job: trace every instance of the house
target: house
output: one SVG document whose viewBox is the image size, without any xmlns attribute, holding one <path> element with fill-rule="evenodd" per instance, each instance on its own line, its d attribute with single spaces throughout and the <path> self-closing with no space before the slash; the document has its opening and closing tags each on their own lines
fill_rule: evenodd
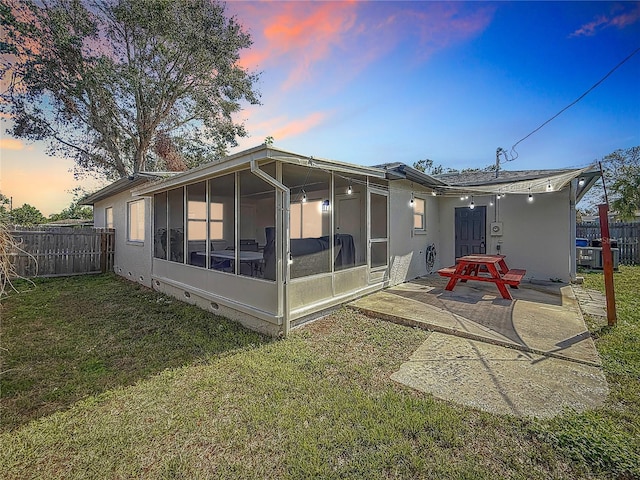
<svg viewBox="0 0 640 480">
<path fill-rule="evenodd" d="M 485 178 L 484 174 L 433 177 L 400 163 L 370 167 L 305 156 L 263 145 L 175 175 L 144 173 L 120 180 L 86 198 L 83 203 L 93 205 L 95 226 L 116 228 L 115 270 L 119 275 L 240 322 L 245 326 L 272 335 L 286 335 L 290 329 L 333 307 L 388 286 L 398 284 L 454 263 L 456 257 L 470 252 L 503 253 L 515 267 L 527 269 L 529 280 L 556 278 L 567 281 L 575 276 L 575 202 L 592 184 L 596 174 L 588 169 L 501 173 L 498 178 Z M 528 202 L 529 194 L 535 195 L 535 202 Z"/>
</svg>

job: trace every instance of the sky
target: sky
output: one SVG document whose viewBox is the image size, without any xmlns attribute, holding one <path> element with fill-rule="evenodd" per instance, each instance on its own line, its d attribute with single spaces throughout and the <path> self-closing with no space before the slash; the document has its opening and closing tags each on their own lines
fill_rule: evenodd
<svg viewBox="0 0 640 480">
<path fill-rule="evenodd" d="M 230 154 L 264 143 L 266 136 L 274 137 L 274 146 L 306 155 L 364 165 L 401 161 L 409 165 L 426 158 L 451 169 L 480 168 L 493 164 L 498 146 L 512 153 L 512 146 L 582 95 L 640 46 L 640 2 L 228 2 L 227 9 L 253 38 L 253 46 L 241 53 L 241 66 L 260 74 L 261 106 L 248 106 L 237 116 L 249 133 Z M 509 170 L 579 167 L 588 165 L 615 150 L 640 145 L 640 52 L 636 53 L 576 104 L 516 146 L 517 158 L 500 166 Z M 70 205 L 72 188 L 80 185 L 91 192 L 104 183 L 74 181 L 71 160 L 46 156 L 44 145 L 11 138 L 3 126 L 0 141 L 0 192 L 13 198 L 14 208 L 28 202 L 47 216 Z"/>
</svg>

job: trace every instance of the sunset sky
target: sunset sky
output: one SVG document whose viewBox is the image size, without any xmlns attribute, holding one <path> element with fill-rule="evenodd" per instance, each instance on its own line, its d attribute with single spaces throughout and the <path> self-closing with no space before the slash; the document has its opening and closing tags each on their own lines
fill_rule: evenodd
<svg viewBox="0 0 640 480">
<path fill-rule="evenodd" d="M 308 155 L 366 165 L 397 161 L 410 164 L 427 157 L 449 168 L 484 167 L 495 162 L 496 147 L 508 149 L 580 96 L 640 46 L 640 2 L 264 2 L 230 2 L 226 6 L 251 35 L 255 45 L 242 54 L 242 65 L 260 73 L 261 106 L 247 107 L 240 115 L 249 133 L 231 153 L 260 144 L 271 135 L 275 146 Z M 516 147 L 519 158 L 502 166 L 511 170 L 584 166 L 617 149 L 640 145 L 640 52 L 629 59 L 583 99 Z M 71 161 L 45 156 L 43 145 L 31 144 L 9 137 L 3 130 L 0 145 L 0 192 L 13 198 L 14 208 L 29 202 L 47 215 L 64 209 L 71 201 L 70 189 L 81 184 L 74 182 Z M 85 185 L 89 190 L 97 188 L 95 183 Z"/>
</svg>

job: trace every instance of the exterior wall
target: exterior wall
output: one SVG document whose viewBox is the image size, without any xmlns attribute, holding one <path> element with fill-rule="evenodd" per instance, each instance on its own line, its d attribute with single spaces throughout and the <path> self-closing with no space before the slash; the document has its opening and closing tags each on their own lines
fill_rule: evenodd
<svg viewBox="0 0 640 480">
<path fill-rule="evenodd" d="M 311 318 L 317 313 L 360 297 L 384 287 L 382 281 L 369 281 L 366 265 L 335 272 L 331 274 L 324 274 L 292 280 L 289 286 L 289 296 L 290 318 L 292 322 L 296 320 Z"/>
<path fill-rule="evenodd" d="M 508 267 L 527 269 L 525 279 L 546 281 L 558 279 L 567 282 L 571 280 L 571 213 L 569 188 L 559 192 L 547 193 L 534 195 L 534 201 L 530 203 L 526 195 L 509 195 L 495 202 L 494 206 L 489 205 L 490 196 L 474 196 L 475 205 L 480 206 L 485 205 L 487 209 L 486 230 L 486 253 L 506 255 Z M 439 202 L 441 233 L 441 247 L 438 252 L 438 263 L 441 268 L 455 264 L 454 252 L 455 240 L 455 208 L 466 206 L 470 202 L 454 197 L 440 197 Z M 489 226 L 494 221 L 503 222 L 503 236 L 491 236 Z"/>
<path fill-rule="evenodd" d="M 187 303 L 196 305 L 203 309 L 239 322 L 246 327 L 271 336 L 280 336 L 283 332 L 283 319 L 278 310 L 277 286 L 276 282 L 257 280 L 233 274 L 225 273 L 159 259 L 153 259 L 153 288 Z"/>
<path fill-rule="evenodd" d="M 145 198 L 145 242 L 127 242 L 127 204 L 131 201 L 142 199 L 143 197 L 134 197 L 128 191 L 110 197 L 102 201 L 97 202 L 94 206 L 94 227 L 105 228 L 105 209 L 109 207 L 113 208 L 113 220 L 115 232 L 115 245 L 114 272 L 128 279 L 142 284 L 148 287 L 152 287 L 151 264 L 153 239 L 152 232 L 152 207 L 150 198 Z"/>
<path fill-rule="evenodd" d="M 411 183 L 404 181 L 393 181 L 391 185 L 389 197 L 389 243 L 390 261 L 389 281 L 390 285 L 396 285 L 417 277 L 428 274 L 426 262 L 426 248 L 433 243 L 436 247 L 436 263 L 433 271 L 437 270 L 437 264 L 440 248 L 440 213 L 438 199 L 419 186 L 414 185 L 412 190 Z M 411 195 L 412 191 L 415 198 L 421 198 L 425 200 L 425 218 L 426 228 L 424 232 L 415 231 L 413 227 L 413 211 L 410 206 Z"/>
</svg>

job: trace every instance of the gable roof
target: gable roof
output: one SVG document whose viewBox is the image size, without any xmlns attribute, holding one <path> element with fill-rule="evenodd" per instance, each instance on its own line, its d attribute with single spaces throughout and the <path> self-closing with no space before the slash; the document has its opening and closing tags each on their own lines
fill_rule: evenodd
<svg viewBox="0 0 640 480">
<path fill-rule="evenodd" d="M 565 189 L 573 179 L 579 178 L 576 189 L 576 198 L 578 202 L 594 184 L 600 176 L 600 171 L 593 166 L 577 169 L 557 169 L 510 171 L 501 170 L 496 177 L 496 171 L 478 171 L 458 173 L 449 173 L 436 176 L 448 184 L 450 193 L 456 195 L 462 192 L 471 193 L 500 194 L 507 193 L 518 194 L 545 193 Z"/>
<path fill-rule="evenodd" d="M 475 171 L 448 173 L 435 175 L 436 178 L 450 185 L 478 186 L 485 185 L 495 185 L 505 183 L 510 183 L 519 181 L 534 180 L 572 172 L 574 171 L 570 169 L 548 169 L 546 170 L 528 170 L 512 171 L 500 170 L 497 176 L 495 171 Z"/>
<path fill-rule="evenodd" d="M 264 164 L 275 160 L 288 163 L 316 168 L 328 171 L 341 172 L 347 175 L 366 175 L 385 179 L 385 171 L 378 168 L 353 164 L 332 160 L 302 155 L 263 144 L 226 157 L 222 159 L 207 163 L 185 172 L 181 172 L 169 179 L 163 179 L 148 185 L 142 185 L 135 189 L 134 194 L 143 195 L 149 195 L 169 189 L 196 182 L 206 177 L 228 173 L 245 168 L 253 162 Z"/>
<path fill-rule="evenodd" d="M 137 172 L 130 176 L 121 178 L 101 189 L 81 199 L 79 203 L 81 205 L 92 205 L 111 196 L 131 190 L 133 188 L 153 180 L 156 180 L 168 177 L 176 174 L 173 172 Z"/>
</svg>

